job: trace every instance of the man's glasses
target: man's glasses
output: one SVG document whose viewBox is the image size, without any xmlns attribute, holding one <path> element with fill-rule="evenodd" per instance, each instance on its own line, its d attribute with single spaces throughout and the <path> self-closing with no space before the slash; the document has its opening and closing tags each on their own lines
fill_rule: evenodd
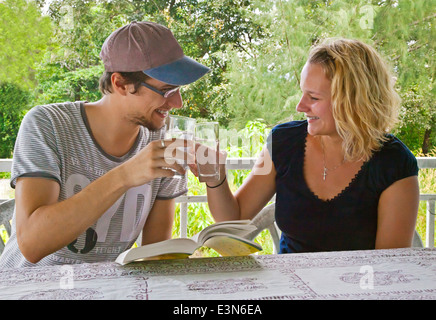
<svg viewBox="0 0 436 320">
<path fill-rule="evenodd" d="M 164 92 L 159 90 L 144 82 L 143 82 L 140 84 L 151 90 L 157 93 L 166 99 L 171 97 L 172 96 L 180 90 L 180 87 L 176 87 L 167 91 Z"/>
</svg>

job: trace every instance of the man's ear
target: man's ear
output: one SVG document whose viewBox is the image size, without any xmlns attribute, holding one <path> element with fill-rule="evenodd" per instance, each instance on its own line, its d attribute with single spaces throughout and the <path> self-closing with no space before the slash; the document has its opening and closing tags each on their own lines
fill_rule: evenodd
<svg viewBox="0 0 436 320">
<path fill-rule="evenodd" d="M 126 96 L 129 92 L 129 85 L 125 83 L 125 80 L 120 73 L 116 72 L 114 72 L 111 76 L 111 82 L 113 90 L 123 96 Z"/>
</svg>

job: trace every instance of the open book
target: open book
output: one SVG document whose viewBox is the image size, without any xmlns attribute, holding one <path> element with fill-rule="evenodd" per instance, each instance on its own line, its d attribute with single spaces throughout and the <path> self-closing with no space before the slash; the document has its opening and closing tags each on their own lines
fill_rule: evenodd
<svg viewBox="0 0 436 320">
<path fill-rule="evenodd" d="M 234 221 L 226 221 L 213 224 L 207 227 L 197 234 L 190 238 L 175 238 L 135 248 L 132 248 L 122 253 L 117 257 L 116 262 L 122 265 L 135 261 L 148 260 L 173 259 L 187 258 L 191 255 L 199 248 L 203 246 L 213 249 L 223 256 L 236 256 L 247 255 L 263 250 L 260 245 L 252 241 L 243 238 L 257 228 L 248 220 L 236 220 Z"/>
</svg>

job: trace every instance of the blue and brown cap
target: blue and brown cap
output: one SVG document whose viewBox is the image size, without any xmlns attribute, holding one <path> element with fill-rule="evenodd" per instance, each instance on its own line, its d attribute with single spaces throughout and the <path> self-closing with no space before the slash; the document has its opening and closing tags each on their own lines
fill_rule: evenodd
<svg viewBox="0 0 436 320">
<path fill-rule="evenodd" d="M 147 75 L 153 78 L 168 84 L 177 86 L 189 84 L 197 80 L 210 71 L 209 68 L 184 55 L 183 51 L 179 44 L 170 30 L 164 26 L 151 22 L 137 22 L 135 21 L 127 25 L 116 30 L 105 40 L 100 53 L 100 57 L 104 64 L 105 70 L 109 72 L 133 72 L 142 71 Z"/>
</svg>

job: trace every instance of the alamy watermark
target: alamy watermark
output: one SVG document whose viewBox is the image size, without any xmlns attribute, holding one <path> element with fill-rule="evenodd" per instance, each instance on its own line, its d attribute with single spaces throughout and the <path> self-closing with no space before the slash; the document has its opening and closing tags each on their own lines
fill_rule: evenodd
<svg viewBox="0 0 436 320">
<path fill-rule="evenodd" d="M 74 8 L 68 5 L 64 5 L 60 8 L 59 12 L 61 19 L 59 23 L 60 28 L 64 30 L 70 30 L 74 29 Z"/>
<path fill-rule="evenodd" d="M 62 289 L 69 290 L 74 289 L 74 270 L 72 266 L 70 265 L 62 265 L 60 269 L 61 277 L 59 281 L 59 285 L 60 289 Z"/>
<path fill-rule="evenodd" d="M 369 266 L 370 265 L 365 265 L 360 268 L 360 273 L 363 274 L 360 280 L 359 284 L 361 289 L 364 290 L 370 290 L 374 289 L 374 272 L 373 267 Z"/>
<path fill-rule="evenodd" d="M 217 144 L 221 153 L 219 156 L 216 151 L 211 149 L 194 141 L 188 141 L 187 149 L 181 140 L 177 140 L 173 143 L 167 145 L 164 155 L 165 160 L 167 164 L 171 165 L 182 159 L 187 164 L 211 165 L 228 163 L 233 164 L 231 159 L 229 160 L 226 158 L 235 158 L 238 164 L 243 165 L 247 165 L 251 164 L 253 158 L 258 158 L 255 173 L 257 175 L 266 175 L 270 173 L 272 168 L 272 163 L 271 156 L 267 156 L 259 157 L 262 149 L 266 149 L 266 145 L 268 137 L 269 131 L 262 133 L 255 132 L 245 135 L 235 129 L 228 130 L 226 129 L 220 129 L 219 134 L 219 140 Z M 188 153 L 195 154 L 195 157 L 189 157 Z M 228 156 L 223 156 L 224 151 Z M 195 148 L 195 152 L 192 152 L 193 148 Z"/>
<path fill-rule="evenodd" d="M 359 11 L 359 13 L 363 15 L 362 16 L 359 21 L 359 25 L 362 29 L 366 30 L 367 29 L 373 29 L 374 27 L 374 20 L 375 12 L 373 7 L 369 5 L 364 5 L 366 6 L 361 7 Z"/>
<path fill-rule="evenodd" d="M 359 20 L 359 27 L 363 30 L 367 30 L 371 29 L 371 31 L 374 27 L 375 10 L 373 6 L 369 5 L 364 5 L 354 12 L 342 9 L 338 11 L 338 14 L 340 18 L 340 23 L 344 23 L 348 26 L 350 19 L 354 19 L 354 15 L 356 15 Z"/>
</svg>

